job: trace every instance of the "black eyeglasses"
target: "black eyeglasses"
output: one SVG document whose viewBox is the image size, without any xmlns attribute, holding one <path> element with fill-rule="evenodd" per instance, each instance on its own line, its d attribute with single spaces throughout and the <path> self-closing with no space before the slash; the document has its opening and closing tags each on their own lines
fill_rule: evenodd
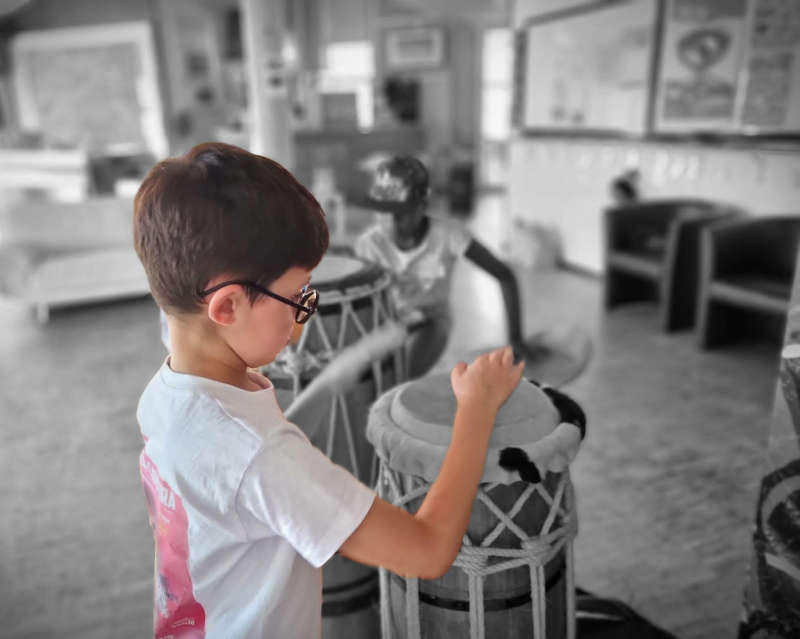
<svg viewBox="0 0 800 639">
<path fill-rule="evenodd" d="M 229 285 L 239 285 L 248 287 L 260 293 L 275 299 L 296 309 L 295 322 L 301 324 L 307 322 L 317 309 L 319 301 L 319 294 L 317 290 L 307 285 L 299 293 L 297 302 L 274 293 L 254 282 L 243 280 L 232 280 L 223 282 L 203 291 L 198 292 L 201 298 L 206 296 Z"/>
</svg>

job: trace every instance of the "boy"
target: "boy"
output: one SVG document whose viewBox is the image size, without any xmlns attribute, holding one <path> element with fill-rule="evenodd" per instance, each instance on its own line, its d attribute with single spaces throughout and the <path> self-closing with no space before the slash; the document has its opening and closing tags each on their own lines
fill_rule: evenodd
<svg viewBox="0 0 800 639">
<path fill-rule="evenodd" d="M 134 203 L 134 240 L 156 300 L 167 316 L 172 352 L 144 390 L 137 413 L 145 443 L 139 463 L 156 547 L 155 637 L 297 638 L 319 637 L 321 622 L 321 567 L 337 550 L 354 561 L 383 566 L 399 574 L 434 577 L 444 573 L 455 558 L 465 531 L 497 409 L 520 381 L 522 367 L 513 365 L 510 349 L 495 351 L 454 367 L 451 378 L 458 405 L 449 452 L 427 498 L 414 516 L 387 503 L 342 468 L 329 461 L 279 409 L 270 380 L 251 370 L 271 362 L 316 308 L 318 297 L 308 278 L 327 248 L 328 234 L 322 211 L 313 196 L 276 162 L 225 144 L 204 144 L 155 166 L 142 183 Z M 347 378 L 347 370 L 325 379 Z"/>
<path fill-rule="evenodd" d="M 458 223 L 447 218 L 429 215 L 428 210 L 430 192 L 428 171 L 422 162 L 413 156 L 399 155 L 382 162 L 376 169 L 364 205 L 378 212 L 391 214 L 391 218 L 382 220 L 365 230 L 356 240 L 355 253 L 361 258 L 380 264 L 394 275 L 394 284 L 390 292 L 402 323 L 413 327 L 407 346 L 408 376 L 414 378 L 425 374 L 436 362 L 446 346 L 452 327 L 449 305 L 450 281 L 456 260 L 463 256 L 495 278 L 500 285 L 505 305 L 509 340 L 518 358 L 535 358 L 537 349 L 526 344 L 522 336 L 521 317 L 518 285 L 513 271 Z"/>
</svg>

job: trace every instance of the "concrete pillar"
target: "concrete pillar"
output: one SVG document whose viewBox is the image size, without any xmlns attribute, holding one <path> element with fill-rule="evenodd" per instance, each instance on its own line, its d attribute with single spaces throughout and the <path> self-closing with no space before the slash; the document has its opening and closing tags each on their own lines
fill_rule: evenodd
<svg viewBox="0 0 800 639">
<path fill-rule="evenodd" d="M 286 71 L 283 55 L 284 34 L 286 30 L 286 11 L 285 0 L 239 0 L 242 22 L 241 29 L 249 88 L 250 130 L 250 151 L 275 159 L 291 171 L 294 167 L 294 144 L 291 126 Z"/>
</svg>

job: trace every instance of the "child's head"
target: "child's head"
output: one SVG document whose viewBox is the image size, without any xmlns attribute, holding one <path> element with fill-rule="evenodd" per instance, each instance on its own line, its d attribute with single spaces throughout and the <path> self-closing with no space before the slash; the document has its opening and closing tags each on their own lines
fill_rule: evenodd
<svg viewBox="0 0 800 639">
<path fill-rule="evenodd" d="M 328 232 L 323 212 L 314 197 L 287 170 L 277 163 L 234 146 L 218 143 L 198 145 L 184 155 L 159 162 L 146 176 L 134 200 L 134 244 L 147 274 L 153 296 L 159 305 L 168 315 L 186 318 L 208 318 L 217 325 L 225 327 L 234 324 L 236 312 L 263 305 L 292 319 L 288 326 L 293 324 L 295 310 L 247 285 L 230 285 L 205 296 L 201 292 L 230 279 L 246 281 L 290 299 L 307 280 L 307 274 L 319 263 L 328 245 Z"/>
<path fill-rule="evenodd" d="M 429 192 L 429 176 L 426 166 L 418 159 L 409 155 L 394 156 L 380 164 L 375 171 L 368 193 L 367 200 L 371 207 L 378 211 L 394 213 L 403 213 L 417 208 L 428 200 Z"/>
<path fill-rule="evenodd" d="M 399 155 L 390 158 L 378 166 L 373 176 L 365 204 L 376 211 L 392 213 L 397 231 L 402 235 L 413 233 L 425 216 L 430 192 L 428 170 L 420 160 L 410 155 Z"/>
</svg>

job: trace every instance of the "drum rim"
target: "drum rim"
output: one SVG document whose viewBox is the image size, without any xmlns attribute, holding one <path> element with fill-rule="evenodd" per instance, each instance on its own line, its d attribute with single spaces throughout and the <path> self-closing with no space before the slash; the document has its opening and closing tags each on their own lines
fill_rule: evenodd
<svg viewBox="0 0 800 639">
<path fill-rule="evenodd" d="M 389 408 L 389 416 L 396 427 L 408 435 L 426 443 L 449 446 L 452 423 L 436 423 L 414 413 L 411 407 L 402 401 L 405 392 L 413 385 L 423 383 L 421 380 L 411 380 L 396 391 Z M 541 438 L 555 430 L 559 422 L 558 413 L 545 393 L 535 384 L 529 383 L 524 385 L 520 383 L 519 388 L 526 388 L 527 397 L 523 397 L 523 401 L 534 401 L 539 403 L 540 412 L 535 412 L 506 421 L 499 427 L 505 440 L 501 446 L 523 446 L 539 440 L 531 440 L 532 422 L 544 416 L 551 418 L 552 426 L 547 433 L 539 433 Z M 435 373 L 423 379 L 433 382 L 434 377 L 441 380 L 449 387 L 450 382 L 448 373 Z M 425 433 L 425 438 L 420 437 L 420 433 Z M 490 439 L 490 449 L 493 444 Z"/>
<path fill-rule="evenodd" d="M 380 291 L 388 286 L 391 280 L 389 272 L 377 263 L 371 262 L 355 256 L 333 253 L 330 257 L 342 258 L 362 265 L 358 270 L 335 280 L 314 280 L 312 271 L 312 283 L 315 289 L 320 292 L 320 307 L 343 301 L 365 297 Z"/>
<path fill-rule="evenodd" d="M 391 409 L 395 395 L 406 386 L 420 380 L 411 380 L 390 389 L 377 398 L 370 409 L 366 429 L 366 437 L 373 446 L 377 455 L 388 468 L 406 475 L 416 476 L 430 483 L 435 480 L 448 448 L 449 444 L 439 444 L 423 440 L 406 431 L 402 426 L 395 423 L 391 413 Z M 507 471 L 500 467 L 497 461 L 500 450 L 507 447 L 515 447 L 525 451 L 531 459 L 538 459 L 541 455 L 544 437 L 524 444 L 507 442 L 490 441 L 486 461 L 480 483 L 498 483 L 507 485 L 520 481 L 518 474 Z M 559 426 L 557 414 L 554 407 L 555 420 L 553 431 Z"/>
</svg>

